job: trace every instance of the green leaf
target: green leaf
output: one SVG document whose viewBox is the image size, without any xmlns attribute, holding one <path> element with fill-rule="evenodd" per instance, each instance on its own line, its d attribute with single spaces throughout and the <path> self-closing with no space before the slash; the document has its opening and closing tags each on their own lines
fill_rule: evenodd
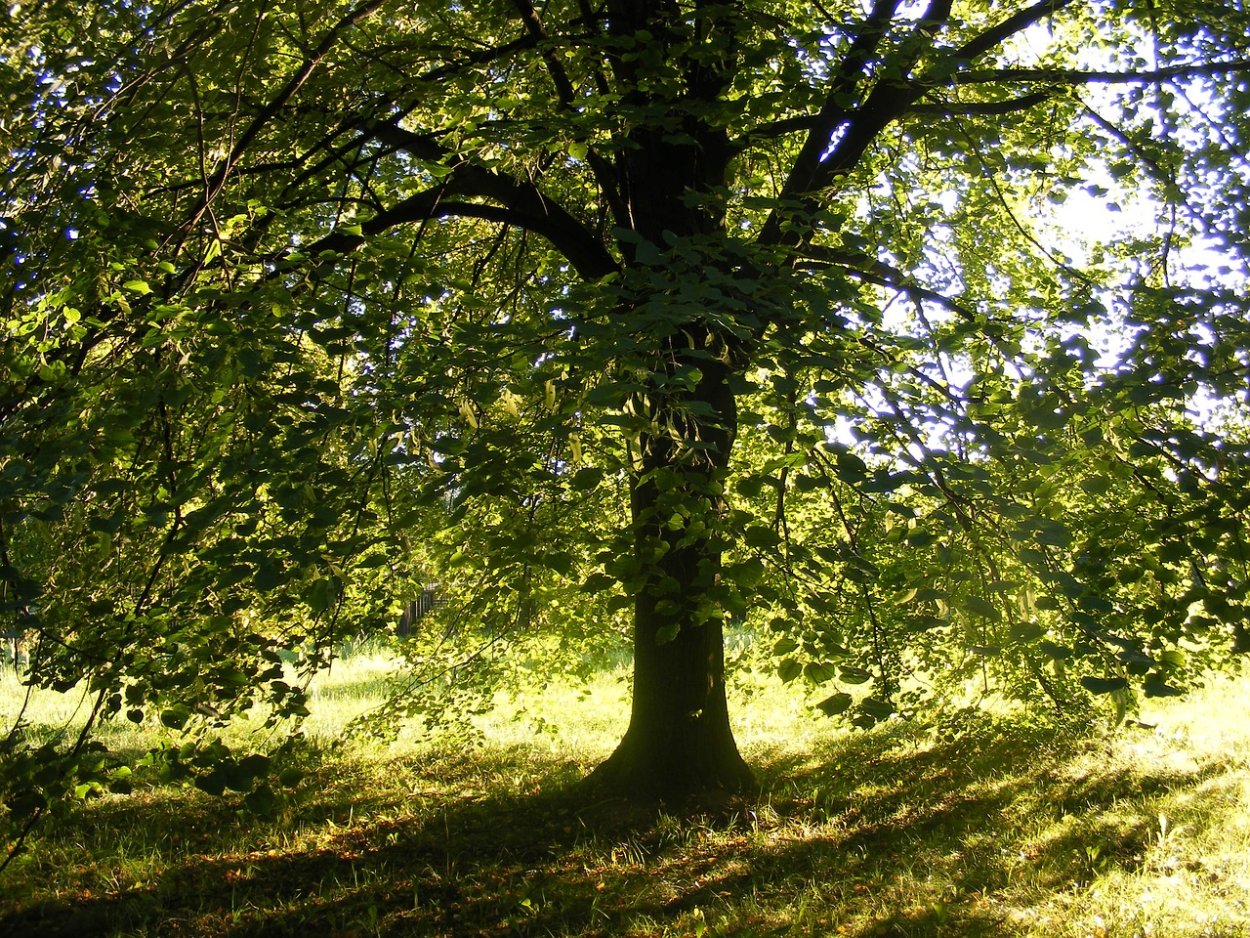
<svg viewBox="0 0 1250 938">
<path fill-rule="evenodd" d="M 218 765 L 205 775 L 197 776 L 194 781 L 195 787 L 214 797 L 220 797 L 225 793 L 227 781 L 225 771 Z"/>
<path fill-rule="evenodd" d="M 1128 681 L 1123 677 L 1107 678 L 1101 678 L 1089 676 L 1080 678 L 1080 683 L 1084 688 L 1094 694 L 1108 694 L 1128 687 Z"/>
<path fill-rule="evenodd" d="M 761 493 L 765 485 L 771 481 L 769 477 L 762 475 L 749 475 L 737 480 L 734 485 L 737 491 L 744 497 L 750 499 L 758 497 Z"/>
<path fill-rule="evenodd" d="M 1073 657 L 1075 652 L 1071 649 L 1048 640 L 1044 640 L 1039 643 L 1039 648 L 1047 657 L 1057 661 L 1062 661 L 1067 660 Z"/>
<path fill-rule="evenodd" d="M 864 713 L 877 721 L 884 720 L 895 713 L 895 708 L 893 704 L 888 701 L 870 697 L 861 701 L 858 708 Z"/>
<path fill-rule="evenodd" d="M 278 776 L 278 781 L 281 786 L 285 788 L 293 788 L 300 784 L 308 775 L 304 771 L 293 767 L 287 767 L 280 772 Z"/>
<path fill-rule="evenodd" d="M 841 714 L 847 711 L 852 704 L 853 698 L 849 694 L 840 692 L 834 694 L 819 702 L 816 707 L 828 716 L 833 716 Z"/>
<path fill-rule="evenodd" d="M 848 451 L 843 451 L 836 454 L 836 474 L 840 480 L 849 484 L 855 484 L 865 479 L 868 474 L 868 466 L 860 457 Z"/>
<path fill-rule="evenodd" d="M 264 592 L 271 591 L 282 585 L 284 578 L 282 569 L 272 558 L 264 557 L 258 566 L 253 580 L 253 584 L 257 590 Z"/>
<path fill-rule="evenodd" d="M 1082 479 L 1079 484 L 1083 491 L 1090 495 L 1099 496 L 1105 494 L 1112 489 L 1115 483 L 1114 480 L 1104 476 L 1093 476 Z"/>
<path fill-rule="evenodd" d="M 244 799 L 244 805 L 251 813 L 263 818 L 270 818 L 276 816 L 282 805 L 282 798 L 268 786 L 262 784 L 246 795 Z"/>
<path fill-rule="evenodd" d="M 1047 632 L 1046 628 L 1038 623 L 1029 621 L 1015 623 L 1010 630 L 1010 635 L 1013 642 L 1022 643 L 1031 643 L 1043 637 Z"/>
<path fill-rule="evenodd" d="M 799 677 L 802 672 L 802 666 L 796 659 L 790 658 L 780 663 L 778 667 L 778 674 L 781 680 L 785 683 L 790 683 Z"/>
<path fill-rule="evenodd" d="M 803 669 L 804 677 L 813 684 L 817 685 L 825 683 L 833 679 L 835 672 L 832 666 L 824 663 L 816 662 L 809 662 Z"/>
<path fill-rule="evenodd" d="M 845 665 L 840 668 L 840 680 L 847 684 L 854 685 L 858 685 L 866 683 L 872 679 L 872 674 L 865 669 L 855 666 Z"/>
<path fill-rule="evenodd" d="M 304 600 L 311 612 L 315 615 L 325 612 L 336 602 L 338 590 L 333 580 L 323 577 L 314 581 L 304 595 Z"/>
<path fill-rule="evenodd" d="M 674 623 L 658 628 L 654 637 L 657 645 L 665 645 L 674 641 L 680 632 L 681 627 L 679 623 Z"/>
<path fill-rule="evenodd" d="M 971 612 L 976 615 L 993 620 L 997 620 L 1000 615 L 998 609 L 991 603 L 982 597 L 975 595 L 969 595 L 964 598 L 964 606 Z"/>
<path fill-rule="evenodd" d="M 753 525 L 744 531 L 743 540 L 749 546 L 762 549 L 773 549 L 780 545 L 781 539 L 777 532 L 770 527 L 762 525 Z"/>
<path fill-rule="evenodd" d="M 1146 696 L 1151 698 L 1183 696 L 1183 691 L 1166 683 L 1161 675 L 1151 674 L 1146 677 L 1143 683 L 1143 689 Z"/>
<path fill-rule="evenodd" d="M 794 651 L 799 647 L 798 642 L 794 639 L 788 636 L 780 639 L 776 642 L 772 650 L 772 654 L 779 657 L 789 654 Z"/>
<path fill-rule="evenodd" d="M 1184 667 L 1187 661 L 1185 653 L 1179 649 L 1165 649 L 1159 653 L 1159 661 L 1166 669 L 1178 669 Z"/>
<path fill-rule="evenodd" d="M 581 588 L 582 592 L 594 594 L 615 589 L 617 585 L 618 581 L 614 578 L 602 573 L 594 573 L 587 577 L 584 581 Z"/>
<path fill-rule="evenodd" d="M 635 257 L 639 263 L 648 266 L 659 266 L 662 261 L 662 256 L 656 245 L 646 240 L 642 240 L 637 243 L 635 250 Z"/>
<path fill-rule="evenodd" d="M 755 590 L 765 579 L 766 569 L 762 561 L 757 557 L 751 557 L 739 563 L 724 567 L 722 571 L 722 578 L 728 582 L 732 582 L 742 590 Z"/>
<path fill-rule="evenodd" d="M 604 470 L 596 467 L 585 467 L 574 473 L 571 484 L 575 490 L 585 492 L 593 489 L 598 486 L 605 476 Z"/>
<path fill-rule="evenodd" d="M 1071 542 L 1071 534 L 1067 527 L 1058 521 L 1047 521 L 1040 528 L 1035 535 L 1038 542 L 1045 545 L 1061 548 L 1067 548 Z"/>
<path fill-rule="evenodd" d="M 916 599 L 920 589 L 914 587 L 901 594 L 894 599 L 894 605 L 905 605 L 909 604 Z"/>
<path fill-rule="evenodd" d="M 270 757 L 259 754 L 250 754 L 242 759 L 239 763 L 240 769 L 251 778 L 258 778 L 268 773 L 271 763 Z"/>
</svg>

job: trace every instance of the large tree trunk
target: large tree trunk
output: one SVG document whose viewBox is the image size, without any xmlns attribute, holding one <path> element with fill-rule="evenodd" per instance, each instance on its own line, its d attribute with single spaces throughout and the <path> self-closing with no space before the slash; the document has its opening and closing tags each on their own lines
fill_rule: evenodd
<svg viewBox="0 0 1250 938">
<path fill-rule="evenodd" d="M 686 802 L 720 792 L 738 793 L 752 790 L 755 783 L 751 771 L 739 753 L 729 722 L 724 682 L 723 635 L 719 619 L 681 628 L 675 639 L 661 641 L 661 631 L 670 624 L 668 617 L 655 614 L 653 600 L 640 596 L 636 610 L 633 700 L 629 727 L 617 749 L 596 771 L 591 779 L 609 789 L 636 799 Z"/>
<path fill-rule="evenodd" d="M 697 420 L 681 413 L 681 403 L 655 397 L 657 425 L 671 430 L 644 438 L 631 504 L 635 557 L 643 573 L 643 586 L 635 600 L 633 697 L 630 724 L 616 751 L 594 774 L 591 780 L 632 798 L 684 802 L 718 792 L 743 792 L 754 788 L 753 776 L 739 753 L 730 727 L 726 700 L 720 590 L 723 500 L 721 487 L 736 429 L 736 416 L 727 367 L 703 362 L 703 380 L 685 401 L 711 405 L 717 416 Z"/>
<path fill-rule="evenodd" d="M 722 192 L 734 150 L 713 106 L 733 78 L 736 58 L 736 30 L 746 27 L 728 8 L 699 13 L 694 24 L 679 4 L 609 0 L 609 30 L 624 43 L 645 30 L 651 37 L 648 49 L 698 47 L 702 54 L 685 60 L 681 88 L 658 93 L 650 80 L 655 61 L 632 55 L 611 56 L 611 71 L 627 90 L 624 104 L 656 119 L 633 126 L 614 166 L 619 181 L 617 221 L 658 251 L 684 240 L 690 253 L 660 263 L 637 256 L 633 240 L 620 245 L 627 267 L 624 288 L 639 284 L 638 306 L 673 304 L 675 320 L 660 326 L 650 387 L 633 401 L 640 425 L 631 501 L 635 583 L 633 700 L 630 724 L 618 748 L 591 779 L 631 797 L 682 801 L 715 792 L 740 792 L 754 787 L 753 777 L 739 753 L 730 727 L 725 693 L 722 614 L 723 486 L 736 431 L 736 407 L 729 378 L 744 365 L 740 339 L 697 311 L 700 302 L 682 298 L 682 284 L 699 278 L 698 243 L 725 236 Z M 682 377 L 700 375 L 692 388 Z"/>
</svg>

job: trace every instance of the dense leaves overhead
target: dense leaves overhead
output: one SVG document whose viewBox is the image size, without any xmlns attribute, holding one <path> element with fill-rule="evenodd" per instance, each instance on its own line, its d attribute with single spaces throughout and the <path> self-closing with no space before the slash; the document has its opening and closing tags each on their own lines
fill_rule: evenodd
<svg viewBox="0 0 1250 938">
<path fill-rule="evenodd" d="M 9 164 L 0 193 L 4 342 L 0 352 L 0 616 L 31 637 L 31 681 L 59 688 L 87 680 L 96 718 L 156 719 L 193 737 L 255 702 L 271 705 L 275 719 L 303 712 L 299 677 L 325 664 L 344 637 L 381 628 L 429 580 L 451 597 L 438 626 L 407 647 L 416 675 L 407 705 L 420 713 L 445 669 L 507 681 L 507 648 L 539 643 L 550 660 L 577 661 L 634 628 L 637 708 L 664 657 L 711 661 L 700 693 L 723 696 L 719 631 L 729 626 L 775 652 L 782 676 L 819 685 L 820 709 L 867 726 L 966 685 L 1067 706 L 1084 694 L 1169 694 L 1249 641 L 1246 633 L 1247 143 L 1250 17 L 1235 3 L 736 2 L 244 3 L 14 5 L 0 39 L 1 141 Z M 39 815 L 64 785 L 103 771 L 84 737 L 34 747 L 18 718 L 3 747 L 14 824 Z M 201 779 L 248 759 L 217 746 L 166 752 L 166 770 Z M 721 720 L 715 700 L 682 698 L 674 711 Z M 723 763 L 712 783 L 732 787 L 741 775 Z"/>
</svg>

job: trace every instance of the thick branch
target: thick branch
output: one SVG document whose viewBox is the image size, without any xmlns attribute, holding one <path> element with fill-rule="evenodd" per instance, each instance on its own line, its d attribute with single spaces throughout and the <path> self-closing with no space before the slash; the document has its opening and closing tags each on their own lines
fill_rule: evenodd
<svg viewBox="0 0 1250 938">
<path fill-rule="evenodd" d="M 436 207 L 447 196 L 475 196 L 490 200 L 508 214 L 506 221 L 545 237 L 561 252 L 585 279 L 597 279 L 618 269 L 615 261 L 595 234 L 532 182 L 519 180 L 473 164 L 446 148 L 433 136 L 409 131 L 393 123 L 380 123 L 367 130 L 370 135 L 421 160 L 450 167 L 452 171 L 437 189 L 417 194 L 374 219 L 382 219 L 406 205 L 405 213 L 415 212 L 427 197 L 432 218 L 461 213 L 483 218 L 484 207 L 471 202 L 458 204 L 476 206 L 472 212 L 437 212 Z M 380 223 L 383 229 L 402 222 Z M 413 217 L 404 217 L 400 221 L 413 221 Z M 369 231 L 366 223 L 361 230 Z"/>
<path fill-rule="evenodd" d="M 851 112 L 837 107 L 837 100 L 847 92 L 840 85 L 851 64 L 851 54 L 846 57 L 827 103 L 815 122 L 783 188 L 782 197 L 795 199 L 833 184 L 836 179 L 854 169 L 872 143 L 887 126 L 914 108 L 926 87 L 931 88 L 946 83 L 938 79 L 909 81 L 906 77 L 930 43 L 919 41 L 911 43 L 905 56 L 892 68 L 901 78 L 879 81 L 863 104 Z M 966 60 L 983 54 L 1020 31 L 1052 14 L 1074 0 L 1043 0 L 1011 16 L 972 39 L 952 55 L 957 60 Z M 928 39 L 950 16 L 951 4 L 942 0 L 934 0 L 912 30 L 916 40 Z M 803 239 L 799 232 L 783 232 L 781 215 L 775 211 L 762 230 L 760 240 L 763 244 L 797 243 Z M 877 2 L 869 19 L 877 35 L 871 47 L 876 47 L 894 15 L 897 5 Z M 843 132 L 831 149 L 829 143 L 839 126 Z M 774 125 L 777 132 L 788 132 L 789 127 Z M 1002 113 L 1006 111 L 986 108 L 985 113 Z M 862 31 L 855 45 L 866 35 Z"/>
<path fill-rule="evenodd" d="M 741 136 L 731 142 L 731 146 L 736 153 L 746 149 L 753 141 L 772 139 L 803 130 L 810 130 L 821 123 L 823 117 L 819 114 L 800 115 L 759 125 L 749 130 Z"/>
<path fill-rule="evenodd" d="M 445 198 L 451 187 L 443 186 L 416 194 L 377 214 L 361 224 L 359 233 L 332 232 L 308 247 L 307 252 L 314 257 L 326 251 L 342 254 L 351 252 L 373 237 L 400 225 L 447 217 L 475 218 L 512 225 L 538 234 L 552 243 L 585 280 L 598 279 L 616 270 L 617 266 L 610 254 L 583 226 L 557 206 L 534 199 L 529 193 L 519 192 L 515 204 L 504 206 Z"/>
<path fill-rule="evenodd" d="M 796 199 L 827 186 L 853 168 L 883 129 L 906 112 L 922 93 L 920 86 L 897 80 L 879 80 L 861 107 L 849 112 L 839 103 L 854 86 L 865 71 L 869 56 L 878 47 L 897 11 L 899 4 L 878 2 L 840 67 L 818 119 L 807 139 L 782 190 L 782 198 Z M 902 51 L 889 64 L 891 73 L 906 77 L 931 42 L 932 35 L 950 18 L 951 0 L 932 0 L 924 14 L 912 27 L 912 38 L 918 41 L 903 44 Z M 774 210 L 761 232 L 760 241 L 765 244 L 803 241 L 800 233 L 783 231 L 783 214 Z M 845 131 L 830 150 L 831 140 L 839 125 Z"/>
<path fill-rule="evenodd" d="M 540 51 L 547 70 L 556 88 L 559 99 L 562 105 L 571 107 L 575 94 L 573 86 L 558 56 L 552 46 L 548 45 Z M 546 43 L 549 37 L 537 12 L 529 0 L 513 0 L 513 4 L 530 36 L 541 43 Z"/>
<path fill-rule="evenodd" d="M 1061 9 L 1071 4 L 1074 0 L 1044 0 L 1022 10 L 983 32 L 958 49 L 952 57 L 956 59 L 971 60 L 995 48 L 1019 32 L 1052 15 Z"/>
<path fill-rule="evenodd" d="M 782 189 L 781 198 L 791 198 L 812 188 L 823 155 L 835 130 L 847 116 L 847 109 L 843 102 L 863 76 L 867 65 L 880 43 L 900 4 L 899 0 L 876 0 L 871 12 L 843 57 L 819 113 L 814 116 L 811 129 Z"/>
<path fill-rule="evenodd" d="M 1025 110 L 1042 103 L 1054 96 L 1054 92 L 1049 90 L 1032 93 L 1016 98 L 1000 101 L 932 103 L 913 105 L 907 113 L 948 116 L 1000 115 Z M 737 153 L 758 140 L 772 139 L 803 130 L 809 130 L 820 122 L 820 114 L 796 116 L 760 125 L 746 132 L 732 144 Z"/>
<path fill-rule="evenodd" d="M 902 76 L 901 80 L 880 80 L 860 108 L 849 118 L 847 129 L 828 155 L 821 162 L 812 180 L 812 188 L 824 188 L 855 167 L 869 146 L 886 126 L 903 115 L 922 94 L 920 87 L 905 80 L 931 42 L 934 33 L 949 18 L 952 3 L 947 0 L 933 0 L 925 14 L 912 28 L 912 42 L 904 44 L 906 51 L 888 63 L 890 72 Z"/>
</svg>

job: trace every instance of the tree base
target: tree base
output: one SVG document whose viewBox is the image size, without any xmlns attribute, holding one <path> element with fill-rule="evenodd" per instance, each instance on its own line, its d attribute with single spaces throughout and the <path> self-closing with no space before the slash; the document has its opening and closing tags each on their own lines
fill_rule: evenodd
<svg viewBox="0 0 1250 938">
<path fill-rule="evenodd" d="M 718 807 L 741 796 L 753 796 L 760 788 L 753 773 L 738 752 L 732 738 L 704 741 L 713 743 L 712 752 L 707 745 L 678 753 L 668 751 L 668 747 L 648 745 L 631 731 L 624 738 L 612 755 L 595 769 L 585 780 L 588 785 L 608 795 L 621 797 L 629 801 L 653 804 Z"/>
</svg>

